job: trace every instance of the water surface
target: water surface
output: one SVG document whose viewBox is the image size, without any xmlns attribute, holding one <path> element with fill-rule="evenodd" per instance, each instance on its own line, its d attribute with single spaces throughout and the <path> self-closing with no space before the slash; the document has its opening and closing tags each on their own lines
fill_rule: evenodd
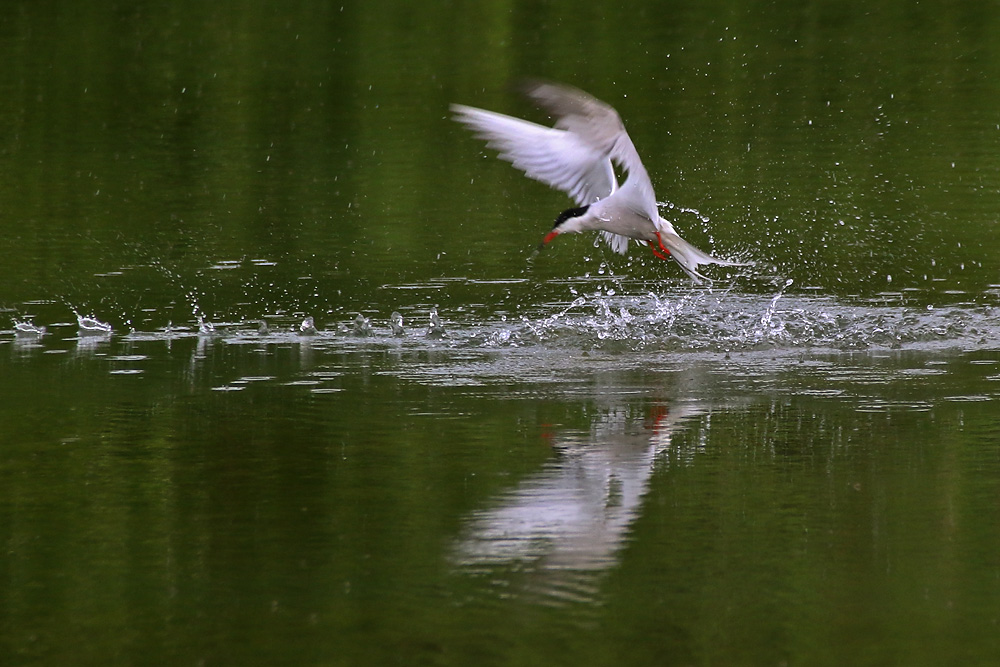
<svg viewBox="0 0 1000 667">
<path fill-rule="evenodd" d="M 988 664 L 1000 657 L 1000 412 L 1000 254 L 995 237 L 1000 141 L 995 40 L 1000 14 L 989 6 L 828 3 L 731 8 L 724 3 L 665 7 L 490 4 L 466 8 L 395 3 L 251 7 L 184 2 L 165 8 L 144 3 L 17 3 L 0 24 L 0 118 L 8 129 L 0 148 L 0 654 L 3 664 L 952 664 Z M 537 258 L 532 252 L 567 199 L 519 175 L 447 118 L 454 101 L 544 120 L 512 91 L 522 76 L 544 76 L 581 86 L 617 106 L 653 178 L 664 214 L 695 245 L 755 266 L 714 270 L 714 284 L 694 287 L 678 268 L 643 251 L 616 257 L 587 237 L 561 238 Z M 394 310 L 404 317 L 404 336 L 389 329 Z M 430 331 L 432 309 L 445 327 Z"/>
</svg>

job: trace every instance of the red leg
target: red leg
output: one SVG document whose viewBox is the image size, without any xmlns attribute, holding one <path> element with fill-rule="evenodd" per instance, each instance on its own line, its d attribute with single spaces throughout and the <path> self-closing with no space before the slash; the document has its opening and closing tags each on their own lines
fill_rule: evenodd
<svg viewBox="0 0 1000 667">
<path fill-rule="evenodd" d="M 667 255 L 671 254 L 668 248 L 663 245 L 662 239 L 659 232 L 657 230 L 656 235 L 658 240 L 659 248 Z"/>
<path fill-rule="evenodd" d="M 648 241 L 647 243 L 655 256 L 659 258 L 664 260 L 668 259 L 666 256 L 659 252 L 656 245 L 652 241 Z"/>
<path fill-rule="evenodd" d="M 664 246 L 659 232 L 657 230 L 656 234 L 657 240 L 657 244 L 655 244 L 651 241 L 648 241 L 648 245 L 656 257 L 665 260 L 667 260 L 670 253 L 669 249 Z"/>
</svg>

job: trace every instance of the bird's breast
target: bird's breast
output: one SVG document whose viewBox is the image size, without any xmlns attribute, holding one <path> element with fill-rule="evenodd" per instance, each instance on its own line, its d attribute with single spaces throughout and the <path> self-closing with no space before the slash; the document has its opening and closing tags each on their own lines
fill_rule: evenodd
<svg viewBox="0 0 1000 667">
<path fill-rule="evenodd" d="M 656 239 L 656 225 L 645 216 L 638 214 L 627 208 L 615 207 L 606 207 L 592 212 L 592 219 L 587 226 L 591 230 L 605 231 L 635 239 L 646 241 Z"/>
</svg>

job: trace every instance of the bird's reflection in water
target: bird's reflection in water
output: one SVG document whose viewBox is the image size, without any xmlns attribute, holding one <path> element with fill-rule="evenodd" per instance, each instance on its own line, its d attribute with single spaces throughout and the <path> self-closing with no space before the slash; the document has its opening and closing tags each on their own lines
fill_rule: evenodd
<svg viewBox="0 0 1000 667">
<path fill-rule="evenodd" d="M 517 487 L 499 496 L 492 507 L 472 513 L 455 550 L 455 560 L 462 569 L 481 572 L 499 580 L 492 582 L 513 593 L 510 587 L 521 585 L 552 600 L 592 599 L 599 574 L 617 563 L 618 554 L 637 515 L 658 458 L 671 448 L 671 438 L 689 418 L 708 411 L 692 403 L 653 408 L 652 414 L 636 416 L 625 407 L 609 408 L 595 421 L 589 433 L 569 432 L 552 436 L 554 449 L 559 453 L 538 472 L 525 478 Z"/>
</svg>

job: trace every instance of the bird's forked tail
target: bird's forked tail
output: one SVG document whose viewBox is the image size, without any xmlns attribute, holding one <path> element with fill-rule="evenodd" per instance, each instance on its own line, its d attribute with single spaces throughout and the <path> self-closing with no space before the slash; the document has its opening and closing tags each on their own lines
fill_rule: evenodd
<svg viewBox="0 0 1000 667">
<path fill-rule="evenodd" d="M 671 255 L 695 283 L 712 282 L 698 270 L 701 265 L 714 264 L 725 266 L 747 266 L 751 264 L 720 259 L 709 255 L 686 241 L 675 233 L 661 231 L 659 235 L 662 245 L 668 249 Z"/>
</svg>

